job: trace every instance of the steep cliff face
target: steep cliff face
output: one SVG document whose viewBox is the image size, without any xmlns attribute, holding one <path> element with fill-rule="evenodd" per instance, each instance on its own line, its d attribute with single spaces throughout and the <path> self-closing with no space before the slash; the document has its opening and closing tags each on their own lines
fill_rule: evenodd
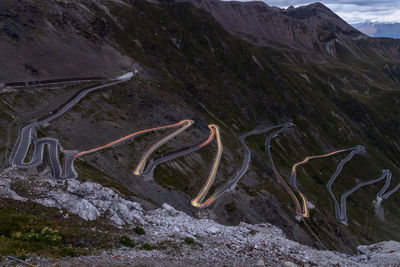
<svg viewBox="0 0 400 267">
<path fill-rule="evenodd" d="M 293 121 L 297 125 L 272 142 L 272 154 L 278 169 L 285 177 L 289 176 L 293 164 L 309 156 L 360 145 L 367 147 L 367 153 L 359 155 L 346 165 L 333 190 L 337 197 L 360 182 L 376 178 L 384 168 L 393 172 L 391 189 L 398 183 L 400 175 L 399 102 L 399 86 L 396 82 L 398 59 L 398 41 L 368 38 L 353 29 L 322 5 L 316 4 L 302 8 L 282 10 L 269 7 L 262 3 L 245 3 L 206 1 L 186 2 L 163 1 L 156 3 L 145 1 L 47 1 L 38 6 L 34 21 L 51 21 L 55 25 L 57 15 L 47 10 L 57 10 L 68 15 L 56 28 L 55 44 L 68 44 L 55 50 L 72 64 L 55 64 L 50 40 L 40 40 L 41 32 L 48 33 L 50 28 L 44 23 L 25 33 L 38 41 L 25 52 L 32 56 L 31 62 L 39 74 L 48 70 L 47 78 L 69 77 L 78 73 L 88 75 L 110 75 L 126 66 L 120 62 L 137 62 L 142 68 L 132 81 L 91 93 L 64 115 L 36 130 L 35 138 L 48 136 L 59 139 L 63 149 L 81 151 L 104 144 L 136 131 L 189 119 L 196 121 L 194 127 L 165 145 L 153 157 L 200 142 L 209 136 L 208 123 L 220 125 L 224 150 L 213 191 L 222 186 L 237 172 L 245 155 L 239 137 L 253 130 Z M 267 161 L 264 144 L 266 135 L 246 138 L 252 154 L 251 167 L 235 188 L 221 198 L 211 207 L 200 212 L 190 205 L 190 200 L 198 193 L 210 170 L 216 146 L 212 144 L 199 151 L 157 166 L 153 179 L 145 180 L 132 174 L 132 170 L 143 151 L 166 132 L 161 132 L 141 137 L 129 143 L 85 156 L 76 161 L 76 169 L 82 180 L 91 180 L 115 187 L 139 201 L 147 208 L 157 208 L 166 202 L 193 216 L 204 214 L 225 224 L 270 222 L 280 227 L 288 237 L 317 247 L 353 251 L 360 244 L 400 238 L 397 226 L 400 221 L 400 212 L 397 208 L 399 193 L 384 201 L 377 217 L 372 203 L 383 184 L 366 187 L 351 196 L 348 201 L 349 222 L 347 227 L 336 220 L 332 201 L 326 192 L 326 184 L 344 155 L 312 161 L 298 172 L 298 185 L 314 206 L 308 219 L 297 221 L 290 197 L 277 181 Z M 85 85 L 39 89 L 26 88 L 2 90 L 0 96 L 1 117 L 0 148 L 2 158 L 0 166 L 9 167 L 9 157 L 22 125 L 46 114 L 59 106 Z M 23 59 L 10 57 L 0 67 L 17 70 Z M 24 69 L 5 76 L 11 80 L 22 80 L 35 74 L 25 75 Z M 103 45 L 123 55 L 102 58 Z M 20 28 L 27 24 L 14 17 L 10 20 Z M 47 161 L 41 166 L 24 171 L 34 173 L 41 172 Z M 15 6 L 32 6 L 33 1 L 19 1 Z M 10 51 L 17 51 L 21 44 L 16 41 Z M 88 49 L 83 43 L 97 44 L 93 50 Z M 85 29 L 84 37 L 75 31 Z M 10 36 L 0 42 L 10 43 Z M 25 30 L 17 30 L 16 35 L 21 35 Z M 75 36 L 65 40 L 61 36 Z M 10 4 L 5 10 L 15 8 Z M 22 10 L 15 13 L 29 14 Z"/>
</svg>

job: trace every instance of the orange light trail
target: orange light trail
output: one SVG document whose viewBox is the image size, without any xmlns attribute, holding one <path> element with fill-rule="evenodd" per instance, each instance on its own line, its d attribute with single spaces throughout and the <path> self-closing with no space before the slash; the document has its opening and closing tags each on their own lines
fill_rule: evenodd
<svg viewBox="0 0 400 267">
<path fill-rule="evenodd" d="M 202 207 L 207 206 L 212 203 L 215 199 L 212 197 L 210 197 L 206 202 L 202 203 L 195 203 L 197 204 L 193 206 L 199 207 Z"/>
<path fill-rule="evenodd" d="M 343 149 L 341 150 L 335 151 L 330 153 L 321 155 L 306 157 L 304 160 L 293 165 L 292 170 L 292 175 L 296 170 L 296 169 L 298 166 L 308 162 L 311 159 L 327 157 L 332 155 L 340 153 L 345 151 L 347 151 Z"/>
<path fill-rule="evenodd" d="M 158 140 L 149 148 L 143 152 L 142 156 L 141 156 L 137 165 L 133 173 L 136 175 L 141 175 L 146 164 L 147 160 L 154 151 L 155 151 L 161 146 L 169 141 L 176 136 L 184 131 L 194 123 L 194 121 L 190 120 L 183 120 L 185 121 L 181 121 L 178 125 L 182 123 L 186 124 L 186 125 L 162 138 Z M 167 126 L 163 128 L 170 127 L 174 127 L 172 126 Z"/>
<path fill-rule="evenodd" d="M 204 207 L 209 205 L 216 199 L 212 196 L 207 200 L 203 203 L 201 203 L 210 189 L 215 179 L 219 164 L 221 159 L 223 148 L 221 140 L 219 131 L 219 127 L 217 125 L 211 124 L 209 127 L 211 131 L 210 136 L 204 143 L 199 146 L 203 146 L 210 143 L 214 136 L 214 132 L 217 140 L 217 148 L 218 146 L 217 154 L 214 159 L 214 161 L 205 184 L 204 185 L 201 189 L 197 196 L 191 201 L 191 204 L 195 207 Z"/>
<path fill-rule="evenodd" d="M 308 210 L 304 212 L 302 212 L 301 206 L 296 196 L 288 185 L 275 168 L 274 166 L 273 170 L 275 174 L 279 181 L 287 192 L 288 192 L 295 204 L 296 208 L 296 213 L 301 216 L 304 217 L 308 217 Z M 303 202 L 305 205 L 305 207 L 307 207 L 305 199 L 303 197 Z"/>
<path fill-rule="evenodd" d="M 291 174 L 291 178 L 295 176 L 297 167 L 308 162 L 309 160 L 313 159 L 326 157 L 347 151 L 344 149 L 340 150 L 334 151 L 333 152 L 321 155 L 306 157 L 304 160 L 293 165 Z M 303 201 L 303 207 L 301 210 L 300 204 L 297 199 L 297 196 L 296 199 L 296 206 L 298 215 L 302 216 L 303 217 L 309 217 L 309 212 L 307 206 L 307 199 L 305 195 L 299 191 L 298 190 L 296 185 L 295 187 Z M 292 193 L 290 193 L 293 199 L 294 194 L 290 188 L 286 185 Z M 295 180 L 292 181 L 295 182 Z"/>
<path fill-rule="evenodd" d="M 213 127 L 210 125 L 208 126 L 210 130 L 210 134 L 207 140 L 198 146 L 202 147 L 206 145 L 212 141 L 214 137 L 215 132 L 214 131 Z"/>
<path fill-rule="evenodd" d="M 187 120 L 186 120 L 181 121 L 181 122 L 173 124 L 162 126 L 152 128 L 139 131 L 128 135 L 109 143 L 95 148 L 84 151 L 81 152 L 74 155 L 73 158 L 75 158 L 91 153 L 107 148 L 118 143 L 122 142 L 135 136 L 140 134 L 152 131 L 159 130 L 165 128 L 175 127 L 187 122 Z"/>
</svg>

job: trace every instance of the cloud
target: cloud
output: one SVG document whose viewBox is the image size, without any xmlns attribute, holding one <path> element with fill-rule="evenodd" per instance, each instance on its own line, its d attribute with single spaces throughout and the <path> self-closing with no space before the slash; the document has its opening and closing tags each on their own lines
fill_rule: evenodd
<svg viewBox="0 0 400 267">
<path fill-rule="evenodd" d="M 328 7 L 349 23 L 354 23 L 368 21 L 391 22 L 400 22 L 400 0 L 319 0 L 322 3 Z M 262 0 L 270 6 L 277 6 L 283 8 L 293 5 L 294 6 L 306 5 L 318 1 L 302 0 Z"/>
</svg>

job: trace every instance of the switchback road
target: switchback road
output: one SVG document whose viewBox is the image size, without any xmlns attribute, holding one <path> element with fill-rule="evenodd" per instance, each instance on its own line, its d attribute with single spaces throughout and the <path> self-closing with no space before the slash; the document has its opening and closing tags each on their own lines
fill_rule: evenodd
<svg viewBox="0 0 400 267">
<path fill-rule="evenodd" d="M 77 103 L 90 92 L 128 81 L 134 74 L 133 72 L 128 72 L 107 83 L 100 85 L 87 87 L 81 90 L 72 97 L 65 103 L 61 105 L 48 114 L 32 122 L 21 129 L 20 134 L 16 143 L 10 160 L 13 167 L 27 167 L 36 166 L 43 161 L 43 154 L 45 146 L 47 145 L 51 166 L 53 173 L 53 177 L 57 179 L 66 178 L 71 178 L 76 177 L 76 175 L 72 165 L 74 161 L 69 157 L 72 155 L 66 155 L 66 163 L 64 167 L 64 176 L 62 173 L 59 161 L 58 148 L 58 140 L 51 138 L 42 138 L 33 143 L 33 151 L 32 156 L 29 162 L 25 162 L 26 157 L 33 138 L 32 133 L 35 127 L 38 127 L 55 119 L 62 115 Z"/>
</svg>

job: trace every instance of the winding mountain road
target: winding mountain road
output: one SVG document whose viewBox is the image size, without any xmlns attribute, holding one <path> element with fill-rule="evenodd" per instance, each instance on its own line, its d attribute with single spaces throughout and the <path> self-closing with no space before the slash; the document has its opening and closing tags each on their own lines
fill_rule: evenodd
<svg viewBox="0 0 400 267">
<path fill-rule="evenodd" d="M 177 150 L 170 152 L 168 152 L 158 157 L 153 160 L 151 160 L 148 166 L 144 172 L 141 174 L 145 176 L 152 175 L 155 169 L 158 165 L 163 163 L 194 152 L 209 144 L 213 139 L 215 135 L 214 129 L 213 129 L 212 125 L 208 125 L 208 126 L 210 130 L 210 134 L 208 138 L 204 142 L 188 147 Z"/>
<path fill-rule="evenodd" d="M 332 191 L 332 185 L 341 172 L 345 164 L 349 161 L 357 154 L 365 151 L 365 147 L 361 146 L 360 145 L 352 148 L 343 149 L 331 152 L 326 154 L 306 157 L 304 160 L 293 165 L 290 178 L 290 184 L 301 197 L 303 204 L 302 208 L 296 196 L 276 169 L 270 151 L 270 141 L 282 132 L 289 127 L 293 126 L 293 124 L 286 124 L 279 130 L 269 136 L 266 141 L 266 151 L 273 170 L 279 182 L 281 183 L 292 198 L 295 204 L 297 214 L 303 217 L 308 217 L 309 215 L 307 204 L 307 200 L 304 194 L 299 189 L 296 182 L 297 170 L 298 167 L 312 159 L 327 157 L 335 155 L 339 153 L 350 151 L 350 154 L 340 161 L 336 170 L 327 183 L 327 189 L 334 203 L 336 218 L 343 223 L 347 223 L 346 201 L 349 196 L 360 188 L 379 182 L 386 178 L 386 182 L 382 189 L 377 193 L 377 198 L 386 199 L 400 188 L 400 184 L 385 194 L 384 193 L 390 185 L 391 177 L 392 173 L 388 170 L 383 170 L 382 175 L 376 179 L 360 183 L 345 193 L 341 197 L 341 204 L 340 206 L 335 196 Z"/>
<path fill-rule="evenodd" d="M 167 128 L 182 125 L 184 126 L 157 141 L 148 149 L 143 153 L 140 159 L 134 172 L 135 175 L 139 175 L 142 173 L 148 158 L 154 151 L 167 142 L 190 127 L 194 122 L 193 120 L 184 120 L 180 122 L 180 123 L 163 127 L 158 127 L 157 129 Z"/>
<path fill-rule="evenodd" d="M 349 161 L 357 154 L 363 151 L 365 151 L 365 147 L 364 147 L 360 145 L 351 149 L 351 150 L 350 154 L 340 161 L 336 170 L 332 176 L 331 177 L 327 184 L 327 189 L 333 201 L 334 201 L 335 213 L 338 220 L 341 220 L 340 211 L 340 207 L 338 202 L 335 196 L 332 191 L 332 185 L 341 172 L 343 168 L 344 165 Z"/>
<path fill-rule="evenodd" d="M 307 203 L 307 200 L 304 194 L 298 188 L 296 179 L 297 177 L 297 168 L 302 165 L 306 163 L 310 160 L 313 159 L 329 157 L 337 154 L 349 151 L 353 151 L 358 149 L 358 147 L 354 148 L 351 148 L 343 149 L 331 152 L 326 154 L 306 157 L 304 160 L 293 165 L 290 178 L 290 184 L 301 197 L 302 195 L 303 201 L 303 202 Z M 352 153 L 348 157 L 348 161 L 349 160 L 356 154 Z M 340 170 L 336 175 L 336 177 L 340 174 L 341 170 L 340 168 Z M 305 213 L 304 209 L 303 210 Z"/>
<path fill-rule="evenodd" d="M 58 144 L 58 140 L 51 138 L 42 138 L 33 143 L 33 151 L 32 156 L 29 162 L 25 162 L 25 158 L 26 158 L 33 139 L 32 132 L 34 129 L 59 117 L 65 113 L 89 93 L 96 90 L 112 86 L 130 80 L 134 74 L 133 72 L 128 72 L 105 84 L 83 88 L 66 102 L 55 109 L 46 115 L 32 122 L 21 129 L 20 134 L 16 143 L 10 160 L 13 167 L 30 167 L 39 165 L 43 160 L 44 149 L 47 144 L 51 166 L 53 173 L 53 177 L 57 179 L 70 178 L 76 177 L 76 173 L 73 167 L 73 160 L 70 154 L 66 154 L 66 163 L 64 167 L 64 174 L 63 176 L 59 161 Z"/>
<path fill-rule="evenodd" d="M 191 203 L 195 207 L 208 207 L 225 193 L 233 189 L 237 183 L 247 171 L 251 160 L 251 153 L 245 141 L 248 136 L 266 133 L 271 130 L 281 128 L 268 136 L 265 142 L 265 148 L 270 165 L 278 181 L 290 195 L 296 207 L 296 213 L 302 217 L 309 217 L 306 197 L 299 189 L 296 182 L 297 174 L 297 168 L 312 159 L 328 157 L 344 152 L 351 151 L 349 155 L 340 161 L 336 170 L 327 183 L 327 189 L 334 203 L 336 218 L 343 223 L 347 223 L 346 202 L 348 197 L 359 189 L 386 179 L 385 184 L 377 194 L 377 199 L 386 199 L 400 188 L 400 183 L 387 193 L 392 175 L 389 170 L 383 170 L 382 175 L 376 179 L 360 183 L 342 195 L 340 206 L 332 190 L 332 185 L 341 172 L 344 165 L 357 154 L 366 150 L 362 145 L 351 148 L 338 150 L 325 154 L 307 157 L 302 161 L 294 164 L 292 168 L 289 183 L 295 189 L 294 193 L 275 167 L 270 148 L 271 141 L 289 127 L 293 127 L 294 123 L 287 123 L 249 132 L 239 137 L 244 150 L 244 159 L 241 167 L 234 176 L 225 185 L 217 189 L 205 202 L 204 200 L 214 182 L 221 159 L 223 150 L 219 128 L 216 124 L 209 124 L 210 133 L 208 138 L 204 142 L 188 147 L 167 153 L 151 161 L 145 170 L 146 164 L 151 154 L 161 146 L 186 130 L 193 125 L 194 121 L 186 119 L 174 124 L 160 126 L 135 132 L 104 145 L 83 151 L 64 151 L 64 164 L 62 169 L 59 159 L 59 140 L 52 138 L 42 138 L 34 141 L 33 135 L 35 128 L 47 123 L 61 116 L 71 108 L 90 92 L 118 84 L 130 80 L 137 72 L 126 73 L 104 84 L 84 88 L 72 96 L 69 100 L 41 118 L 35 120 L 21 129 L 20 134 L 13 150 L 10 161 L 13 167 L 27 167 L 36 166 L 43 162 L 45 146 L 47 148 L 53 176 L 56 179 L 76 178 L 78 175 L 74 168 L 74 161 L 79 157 L 105 149 L 149 132 L 170 128 L 179 128 L 156 141 L 153 145 L 143 152 L 133 173 L 137 175 L 152 175 L 156 167 L 162 163 L 194 152 L 209 144 L 216 138 L 217 144 L 217 152 L 214 158 L 213 163 L 205 183 Z M 31 144 L 33 149 L 29 162 L 25 162 Z M 295 192 L 302 198 L 301 204 Z"/>
<path fill-rule="evenodd" d="M 235 175 L 234 177 L 229 180 L 227 184 L 222 187 L 217 189 L 214 193 L 207 201 L 197 207 L 206 207 L 210 205 L 218 199 L 224 194 L 232 190 L 247 171 L 251 160 L 251 153 L 244 139 L 252 135 L 263 134 L 273 129 L 278 128 L 283 126 L 278 124 L 278 126 L 274 126 L 263 129 L 251 131 L 239 137 L 239 139 L 243 147 L 245 153 L 243 163 L 241 167 Z"/>
<path fill-rule="evenodd" d="M 341 195 L 341 208 L 340 213 L 336 215 L 337 219 L 343 223 L 347 223 L 347 216 L 346 201 L 349 196 L 356 191 L 361 188 L 381 181 L 382 180 L 386 178 L 386 182 L 383 188 L 378 192 L 377 197 L 382 197 L 383 192 L 389 187 L 391 178 L 391 172 L 388 170 L 383 170 L 381 176 L 376 179 L 359 183 L 354 187 L 348 191 Z"/>
<path fill-rule="evenodd" d="M 197 196 L 191 201 L 191 204 L 196 207 L 205 207 L 209 205 L 216 200 L 215 199 L 212 195 L 206 202 L 202 203 L 201 203 L 210 189 L 215 179 L 219 164 L 222 156 L 223 148 L 220 135 L 219 128 L 217 125 L 211 124 L 210 126 L 209 124 L 210 131 L 213 133 L 209 136 L 214 138 L 214 134 L 217 141 L 217 153 L 214 159 L 212 167 L 210 171 L 207 179 L 204 185 L 201 189 Z M 212 139 L 209 138 L 206 142 L 200 145 L 200 146 L 204 146 L 204 145 L 209 143 Z"/>
<path fill-rule="evenodd" d="M 303 207 L 301 207 L 301 205 L 293 191 L 291 189 L 286 182 L 279 173 L 275 166 L 271 153 L 270 149 L 270 145 L 271 141 L 281 133 L 287 129 L 287 128 L 295 126 L 293 123 L 286 123 L 281 126 L 282 128 L 278 130 L 273 133 L 266 139 L 265 146 L 266 151 L 268 159 L 275 175 L 279 183 L 281 183 L 284 188 L 288 193 L 292 199 L 295 205 L 297 214 L 302 217 L 308 217 L 309 215 L 306 198 L 303 194 L 299 193 L 303 201 Z"/>
</svg>

